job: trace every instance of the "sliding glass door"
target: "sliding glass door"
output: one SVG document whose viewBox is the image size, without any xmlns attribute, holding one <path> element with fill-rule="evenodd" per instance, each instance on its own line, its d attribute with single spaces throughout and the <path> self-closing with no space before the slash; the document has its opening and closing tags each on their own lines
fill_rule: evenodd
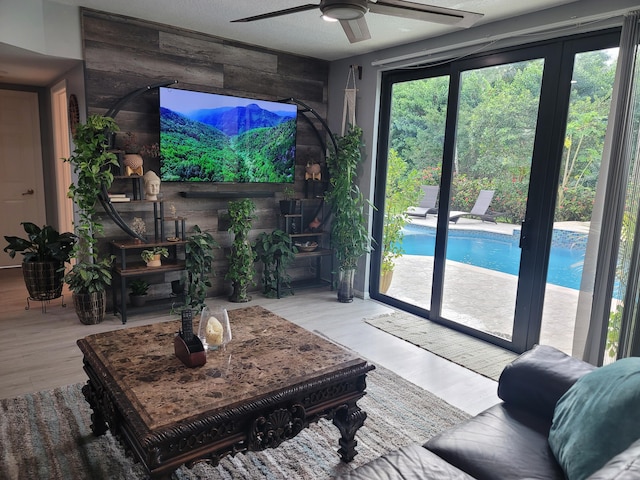
<svg viewBox="0 0 640 480">
<path fill-rule="evenodd" d="M 442 295 L 441 316 L 458 324 L 511 341 L 512 337 L 521 253 L 520 244 L 520 227 L 526 208 L 544 65 L 544 59 L 536 58 L 528 60 L 462 71 L 460 75 L 460 99 L 458 107 L 453 174 L 449 204 L 449 219 Z"/>
<path fill-rule="evenodd" d="M 594 50 L 605 52 L 617 43 L 617 33 L 554 42 L 456 61 L 436 67 L 383 74 L 378 167 L 375 203 L 374 234 L 380 247 L 372 257 L 371 297 L 520 352 L 540 341 L 543 305 L 546 318 L 567 314 L 563 307 L 544 302 L 547 281 L 557 269 L 567 269 L 576 262 L 569 256 L 561 266 L 551 248 L 555 222 L 561 217 L 556 209 L 575 210 L 594 199 L 586 186 L 595 188 L 597 169 L 588 159 L 598 158 L 598 139 L 578 140 L 575 134 L 582 124 L 586 130 L 589 119 L 598 118 L 593 135 L 607 124 L 600 108 L 590 109 L 586 94 L 575 98 L 574 58 L 579 70 L 593 73 L 582 80 L 585 93 L 588 83 L 606 97 L 608 72 L 593 70 Z M 558 198 L 571 185 L 571 195 Z M 428 205 L 435 189 L 436 205 Z M 587 212 L 578 222 L 590 222 Z M 391 269 L 393 276 L 389 286 L 387 274 Z M 572 154 L 566 152 L 573 138 Z M 545 321 L 546 333 L 553 324 Z M 610 69 L 613 58 L 603 65 Z"/>
</svg>

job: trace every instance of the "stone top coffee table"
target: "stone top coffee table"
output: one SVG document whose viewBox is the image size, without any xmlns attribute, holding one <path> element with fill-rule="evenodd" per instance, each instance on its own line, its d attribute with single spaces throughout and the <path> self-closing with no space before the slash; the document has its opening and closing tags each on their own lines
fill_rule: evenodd
<svg viewBox="0 0 640 480">
<path fill-rule="evenodd" d="M 350 462 L 356 454 L 354 437 L 367 415 L 355 404 L 365 393 L 366 373 L 375 368 L 352 353 L 258 306 L 228 311 L 234 340 L 223 349 L 207 353 L 207 362 L 203 367 L 187 368 L 174 354 L 173 340 L 181 325 L 179 320 L 91 335 L 77 341 L 84 355 L 84 369 L 89 379 L 82 392 L 93 410 L 91 427 L 95 435 L 104 434 L 108 428 L 148 471 L 152 478 L 167 478 L 182 464 L 191 465 L 202 458 L 216 464 L 225 455 L 276 447 L 286 440 L 294 437 L 304 428 L 322 418 L 331 419 L 341 434 L 338 451 L 343 461 Z"/>
</svg>

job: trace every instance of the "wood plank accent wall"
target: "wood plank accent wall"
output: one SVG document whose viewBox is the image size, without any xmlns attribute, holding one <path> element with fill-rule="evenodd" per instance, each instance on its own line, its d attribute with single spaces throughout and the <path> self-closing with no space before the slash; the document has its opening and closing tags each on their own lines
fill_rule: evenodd
<svg viewBox="0 0 640 480">
<path fill-rule="evenodd" d="M 88 114 L 103 114 L 121 98 L 136 89 L 165 81 L 178 80 L 177 88 L 268 100 L 297 99 L 312 107 L 321 117 L 326 118 L 329 63 L 322 60 L 297 56 L 165 25 L 83 8 L 81 14 Z M 262 231 L 270 231 L 278 227 L 279 216 L 278 203 L 284 185 L 243 185 L 164 183 L 161 187 L 166 209 L 173 203 L 178 215 L 187 217 L 187 233 L 194 224 L 211 232 L 223 248 L 216 252 L 215 276 L 210 295 L 222 295 L 230 292 L 230 284 L 223 279 L 227 269 L 226 257 L 232 238 L 221 221 L 227 210 L 228 198 L 183 198 L 180 191 L 198 192 L 211 191 L 236 193 L 257 190 L 274 192 L 274 197 L 254 198 L 258 211 L 250 236 L 251 240 Z M 125 105 L 115 118 L 122 132 L 133 132 L 141 146 L 159 142 L 158 90 L 154 90 L 139 97 Z M 304 168 L 308 160 L 325 161 L 313 129 L 301 118 L 298 122 L 295 190 L 302 198 L 304 187 Z M 135 215 L 143 217 L 149 229 L 153 224 L 151 207 L 144 212 L 137 210 L 134 205 L 118 204 L 118 209 L 129 223 Z M 100 247 L 106 254 L 106 240 L 127 237 L 105 216 L 105 237 Z M 291 273 L 295 279 L 311 274 L 307 265 L 299 265 Z M 159 161 L 146 159 L 144 169 L 159 172 Z M 167 274 L 166 278 L 151 279 L 152 282 L 167 283 L 179 276 Z M 116 180 L 113 191 L 129 187 L 128 181 Z M 322 127 L 314 119 L 314 123 L 322 133 Z M 150 291 L 165 289 L 156 285 Z"/>
</svg>

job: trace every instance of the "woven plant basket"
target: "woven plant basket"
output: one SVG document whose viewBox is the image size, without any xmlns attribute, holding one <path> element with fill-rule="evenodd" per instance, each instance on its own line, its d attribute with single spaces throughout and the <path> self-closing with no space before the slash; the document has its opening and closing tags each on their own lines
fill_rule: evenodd
<svg viewBox="0 0 640 480">
<path fill-rule="evenodd" d="M 92 293 L 80 294 L 74 292 L 72 296 L 76 313 L 82 324 L 89 325 L 100 324 L 104 320 L 106 309 L 106 291 Z"/>
<path fill-rule="evenodd" d="M 22 262 L 22 270 L 24 279 L 30 298 L 39 301 L 46 301 L 58 298 L 62 295 L 64 272 L 62 269 L 62 264 L 58 262 Z"/>
</svg>

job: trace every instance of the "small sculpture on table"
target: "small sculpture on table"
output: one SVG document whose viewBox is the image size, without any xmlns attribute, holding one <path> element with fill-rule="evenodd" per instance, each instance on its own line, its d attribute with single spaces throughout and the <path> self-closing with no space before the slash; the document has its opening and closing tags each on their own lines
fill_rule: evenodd
<svg viewBox="0 0 640 480">
<path fill-rule="evenodd" d="M 201 366 L 206 363 L 206 353 L 203 345 L 201 341 L 197 336 L 193 334 L 193 324 L 192 311 L 186 308 L 182 313 L 182 328 L 174 338 L 174 348 L 176 357 L 182 361 L 187 367 L 192 368 Z"/>
<path fill-rule="evenodd" d="M 145 196 L 146 200 L 152 200 L 154 201 L 158 199 L 158 195 L 160 192 L 160 187 L 161 181 L 157 174 L 150 170 L 144 174 Z"/>
</svg>

